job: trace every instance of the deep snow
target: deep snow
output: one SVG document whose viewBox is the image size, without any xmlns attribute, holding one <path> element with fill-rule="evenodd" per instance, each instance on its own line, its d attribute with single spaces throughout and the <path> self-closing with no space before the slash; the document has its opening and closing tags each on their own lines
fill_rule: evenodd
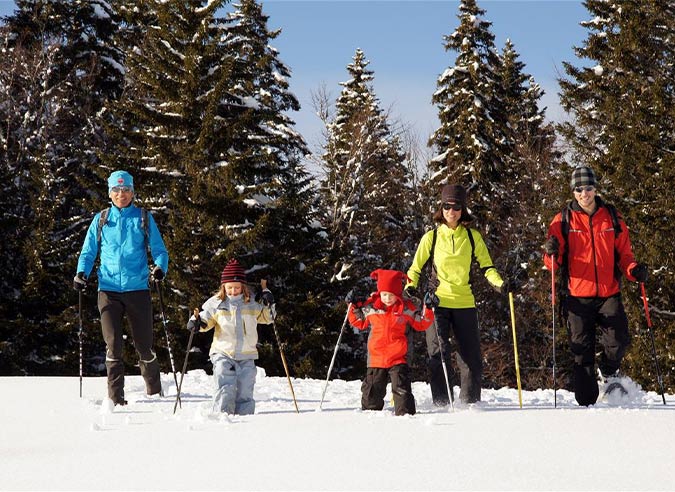
<svg viewBox="0 0 675 492">
<path fill-rule="evenodd" d="M 286 378 L 266 377 L 260 368 L 255 392 L 257 405 L 256 416 L 213 415 L 209 413 L 212 379 L 202 371 L 189 371 L 183 383 L 182 408 L 172 414 L 176 390 L 172 375 L 161 375 L 168 395 L 157 401 L 145 396 L 141 376 L 126 377 L 126 395 L 130 405 L 112 410 L 106 404 L 106 378 L 85 378 L 80 400 L 78 377 L 0 377 L 0 490 L 439 490 L 458 489 L 511 490 L 672 490 L 675 486 L 675 397 L 668 395 L 665 407 L 659 394 L 631 391 L 632 400 L 615 407 L 603 402 L 589 408 L 577 407 L 570 392 L 558 391 L 558 409 L 553 409 L 553 390 L 523 391 L 523 408 L 519 409 L 517 389 L 483 390 L 483 401 L 479 406 L 440 410 L 432 406 L 426 383 L 413 383 L 419 413 L 414 416 L 395 417 L 388 398 L 383 412 L 360 411 L 360 381 L 333 380 L 329 384 L 322 411 L 317 410 L 325 381 L 292 379 L 301 414 L 295 412 Z"/>
</svg>

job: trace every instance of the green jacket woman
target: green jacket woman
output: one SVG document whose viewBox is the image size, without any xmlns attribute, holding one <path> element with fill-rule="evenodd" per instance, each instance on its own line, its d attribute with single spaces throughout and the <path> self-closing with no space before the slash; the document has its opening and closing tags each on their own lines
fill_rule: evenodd
<svg viewBox="0 0 675 492">
<path fill-rule="evenodd" d="M 480 402 L 482 367 L 479 326 L 474 296 L 471 288 L 470 273 L 473 256 L 479 265 L 489 283 L 498 291 L 502 289 L 504 281 L 495 267 L 481 235 L 477 230 L 469 228 L 468 224 L 473 220 L 466 207 L 466 191 L 461 185 L 447 185 L 442 188 L 441 199 L 442 204 L 433 219 L 440 225 L 435 229 L 424 234 L 419 244 L 411 266 L 407 273 L 411 281 L 406 290 L 413 292 L 417 289 L 422 270 L 432 255 L 433 245 L 433 265 L 435 293 L 440 303 L 435 310 L 438 333 L 434 329 L 426 330 L 430 384 L 434 404 L 439 406 L 448 405 L 449 397 L 444 374 L 442 370 L 442 358 L 446 361 L 450 386 L 452 387 L 454 376 L 451 370 L 449 336 L 453 332 L 457 348 L 457 363 L 460 370 L 460 400 L 465 403 Z"/>
</svg>

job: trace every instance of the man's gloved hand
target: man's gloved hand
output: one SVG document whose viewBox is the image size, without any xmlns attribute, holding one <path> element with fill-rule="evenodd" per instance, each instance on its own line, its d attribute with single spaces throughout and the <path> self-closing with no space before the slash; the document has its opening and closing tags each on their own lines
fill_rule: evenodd
<svg viewBox="0 0 675 492">
<path fill-rule="evenodd" d="M 151 277 L 153 282 L 157 282 L 161 281 L 165 278 L 165 274 L 163 270 L 159 266 L 155 266 L 151 273 Z"/>
<path fill-rule="evenodd" d="M 403 295 L 405 298 L 412 299 L 414 298 L 419 299 L 421 298 L 420 294 L 418 290 L 415 286 L 409 285 L 404 290 Z"/>
<path fill-rule="evenodd" d="M 87 280 L 84 274 L 84 272 L 78 272 L 74 278 L 73 279 L 73 288 L 78 291 L 82 291 L 86 289 L 87 285 Z"/>
<path fill-rule="evenodd" d="M 560 246 L 559 239 L 555 236 L 550 236 L 546 241 L 543 246 L 545 253 L 550 256 L 558 255 Z"/>
<path fill-rule="evenodd" d="M 439 298 L 438 297 L 435 293 L 431 292 L 427 292 L 424 296 L 424 300 L 423 301 L 425 306 L 429 309 L 434 309 L 439 306 L 440 302 Z"/>
<path fill-rule="evenodd" d="M 274 304 L 274 297 L 270 290 L 264 290 L 261 295 L 260 300 L 263 305 L 268 307 Z"/>
<path fill-rule="evenodd" d="M 631 271 L 631 275 L 639 282 L 643 283 L 647 281 L 649 277 L 648 267 L 644 264 L 638 263 Z"/>
</svg>

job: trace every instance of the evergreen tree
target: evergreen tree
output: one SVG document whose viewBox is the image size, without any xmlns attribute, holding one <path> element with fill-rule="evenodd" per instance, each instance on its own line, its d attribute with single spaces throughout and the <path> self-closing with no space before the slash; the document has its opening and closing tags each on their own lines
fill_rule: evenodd
<svg viewBox="0 0 675 492">
<path fill-rule="evenodd" d="M 673 135 L 675 130 L 673 85 L 675 52 L 675 5 L 667 0 L 650 0 L 642 2 L 618 0 L 611 2 L 589 0 L 584 3 L 592 19 L 581 24 L 588 29 L 588 35 L 582 47 L 575 47 L 575 53 L 579 59 L 590 60 L 589 66 L 576 66 L 569 62 L 564 64 L 567 77 L 560 80 L 562 106 L 573 118 L 560 126 L 560 131 L 570 145 L 575 164 L 591 165 L 599 177 L 599 191 L 607 201 L 616 205 L 629 227 L 636 258 L 650 266 L 653 274 L 647 285 L 655 325 L 659 326 L 657 333 L 657 349 L 661 360 L 665 360 L 675 339 L 675 320 L 669 315 L 675 294 L 672 267 L 675 256 L 675 247 L 670 239 L 674 233 L 672 222 L 667 219 L 674 208 L 671 187 L 675 176 Z M 650 346 L 645 332 L 636 330 L 632 347 L 627 356 L 624 370 L 647 388 L 654 389 L 655 378 Z M 645 326 L 644 314 L 635 284 L 624 282 L 623 291 L 631 326 Z M 667 389 L 672 391 L 674 380 L 666 372 Z"/>
<path fill-rule="evenodd" d="M 170 271 L 166 281 L 171 290 L 166 297 L 167 310 L 180 327 L 188 315 L 184 308 L 199 306 L 210 292 L 218 288 L 220 272 L 229 258 L 235 256 L 253 271 L 254 280 L 264 277 L 272 280 L 271 288 L 290 293 L 288 305 L 279 303 L 280 322 L 301 323 L 303 305 L 293 303 L 294 298 L 311 299 L 311 272 L 320 237 L 314 227 L 313 197 L 307 173 L 299 161 L 306 151 L 302 138 L 293 130 L 293 122 L 285 113 L 299 108 L 296 98 L 288 90 L 289 71 L 278 59 L 276 50 L 268 44 L 278 33 L 268 31 L 258 3 L 244 0 L 227 18 L 215 18 L 215 13 L 225 2 L 169 1 L 156 6 L 156 20 L 139 46 L 127 52 L 127 88 L 124 96 L 111 112 L 108 129 L 116 143 L 116 152 L 106 157 L 107 173 L 114 167 L 125 167 L 138 177 L 139 204 L 154 211 L 171 257 Z M 264 350 L 262 364 L 268 363 Z M 199 343 L 211 344 L 205 337 Z M 187 336 L 181 331 L 181 343 Z"/>
<path fill-rule="evenodd" d="M 333 267 L 333 281 L 349 280 L 347 289 L 338 289 L 343 293 L 358 284 L 363 292 L 372 287 L 368 274 L 376 268 L 407 269 L 409 261 L 405 256 L 414 245 L 410 244 L 412 191 L 410 184 L 411 178 L 399 137 L 391 128 L 386 115 L 382 110 L 372 88 L 373 72 L 367 68 L 369 62 L 358 48 L 351 63 L 347 67 L 351 79 L 342 83 L 343 89 L 336 102 L 336 115 L 327 127 L 328 135 L 323 161 L 325 176 L 321 186 L 325 225 L 331 241 L 330 263 Z"/>
<path fill-rule="evenodd" d="M 444 183 L 459 183 L 472 190 L 472 210 L 483 218 L 488 219 L 494 206 L 493 201 L 501 193 L 498 186 L 502 164 L 502 157 L 499 150 L 505 138 L 499 120 L 501 116 L 495 74 L 499 64 L 499 58 L 494 47 L 494 35 L 490 32 L 491 23 L 483 19 L 485 11 L 479 8 L 475 0 L 463 0 L 459 7 L 459 26 L 452 34 L 444 37 L 446 51 L 457 52 L 455 64 L 444 71 L 437 81 L 437 89 L 431 100 L 438 106 L 440 126 L 430 138 L 429 145 L 434 147 L 438 154 L 431 160 L 432 179 L 428 186 L 430 192 L 437 194 Z"/>
<path fill-rule="evenodd" d="M 8 67 L 14 63 L 14 71 L 2 73 L 13 77 L 6 86 L 10 110 L 23 109 L 23 121 L 8 113 L 6 120 L 8 141 L 4 172 L 16 174 L 17 199 L 20 212 L 12 215 L 18 240 L 9 245 L 12 250 L 8 256 L 21 274 L 20 309 L 12 320 L 26 326 L 19 341 L 31 355 L 26 366 L 31 371 L 50 371 L 52 367 L 48 360 L 63 360 L 75 338 L 75 313 L 66 307 L 75 299 L 69 285 L 87 216 L 80 199 L 84 194 L 82 183 L 90 174 L 89 169 L 95 162 L 95 148 L 102 146 L 98 113 L 105 101 L 119 94 L 123 74 L 119 64 L 119 54 L 110 41 L 117 26 L 108 3 L 91 0 L 70 2 L 18 1 L 16 14 L 7 18 L 6 48 Z M 76 367 L 74 358 L 65 362 Z M 45 293 L 49 293 L 49 302 L 45 302 Z"/>
<path fill-rule="evenodd" d="M 318 375 L 316 371 L 323 371 L 326 354 L 321 351 L 321 337 L 326 328 L 326 300 L 321 292 L 325 276 L 325 266 L 321 260 L 326 246 L 318 219 L 317 199 L 310 176 L 301 160 L 309 152 L 303 138 L 294 129 L 295 124 L 288 114 L 301 109 L 298 100 L 289 90 L 290 69 L 279 59 L 279 52 L 270 44 L 282 31 L 267 28 L 269 18 L 256 0 L 242 0 L 228 17 L 228 34 L 223 47 L 234 57 L 233 76 L 229 93 L 232 98 L 226 109 L 237 130 L 232 133 L 228 158 L 228 168 L 232 173 L 233 206 L 229 251 L 240 256 L 246 264 L 255 269 L 254 278 L 268 278 L 277 298 L 278 324 L 289 347 L 285 352 L 296 375 Z M 273 336 L 261 329 L 262 350 L 261 363 L 271 374 L 284 374 Z"/>
<path fill-rule="evenodd" d="M 407 270 L 410 261 L 408 256 L 418 235 L 412 213 L 413 204 L 410 172 L 399 136 L 392 128 L 372 88 L 373 72 L 367 68 L 369 63 L 362 50 L 357 49 L 352 63 L 347 66 L 350 79 L 340 84 L 343 88 L 335 104 L 336 115 L 327 124 L 327 139 L 321 164 L 325 173 L 320 185 L 324 227 L 328 232 L 329 248 L 328 265 L 331 270 L 332 295 L 336 312 L 344 311 L 345 305 L 341 301 L 351 288 L 364 295 L 375 289 L 369 272 L 379 268 Z M 353 346 L 352 359 L 343 355 L 338 362 L 338 372 L 346 372 L 356 363 L 359 372 L 365 361 L 365 344 L 362 338 L 351 334 L 344 343 Z"/>
</svg>

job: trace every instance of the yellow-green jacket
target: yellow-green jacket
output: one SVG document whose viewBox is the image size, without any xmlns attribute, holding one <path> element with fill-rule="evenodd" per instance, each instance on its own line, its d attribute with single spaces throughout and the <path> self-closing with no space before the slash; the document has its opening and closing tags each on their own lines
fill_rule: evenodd
<svg viewBox="0 0 675 492">
<path fill-rule="evenodd" d="M 467 229 L 464 225 L 459 225 L 453 230 L 445 224 L 441 224 L 438 229 L 434 253 L 434 264 L 436 268 L 439 284 L 436 293 L 440 301 L 440 307 L 449 308 L 468 308 L 475 307 L 475 299 L 471 289 L 469 276 L 472 258 L 472 248 Z M 480 233 L 474 229 L 470 229 L 475 243 L 475 257 L 489 283 L 498 288 L 502 286 L 503 280 L 498 272 L 494 267 L 489 253 Z M 417 287 L 422 269 L 430 256 L 433 238 L 433 229 L 424 234 L 416 251 L 412 264 L 407 273 L 411 281 L 409 285 Z"/>
</svg>

